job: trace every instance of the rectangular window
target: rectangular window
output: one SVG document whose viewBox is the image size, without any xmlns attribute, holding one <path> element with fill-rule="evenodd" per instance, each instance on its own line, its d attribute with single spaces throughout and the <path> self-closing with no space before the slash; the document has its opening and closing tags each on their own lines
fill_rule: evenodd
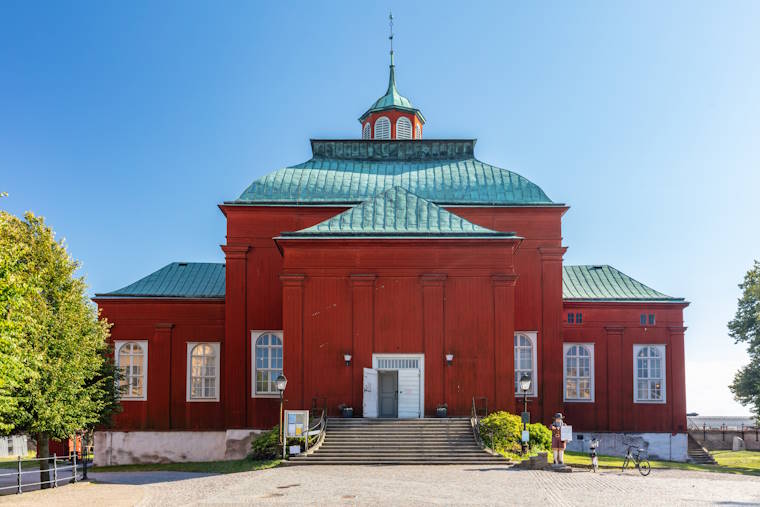
<svg viewBox="0 0 760 507">
<path fill-rule="evenodd" d="M 649 314 L 648 317 L 648 324 L 651 326 L 655 325 L 655 314 Z"/>
<path fill-rule="evenodd" d="M 252 397 L 274 397 L 279 395 L 276 385 L 276 378 L 282 374 L 283 366 L 283 331 L 251 331 L 252 371 Z"/>
<path fill-rule="evenodd" d="M 188 342 L 187 347 L 187 373 L 186 382 L 187 388 L 186 401 L 219 401 L 220 381 L 220 342 Z"/>
<path fill-rule="evenodd" d="M 147 400 L 147 394 L 148 340 L 136 340 L 134 341 L 115 341 L 114 345 L 115 361 L 115 365 L 119 368 L 121 373 L 120 384 L 121 391 L 120 398 L 123 400 Z"/>
<path fill-rule="evenodd" d="M 576 313 L 576 318 L 575 316 L 576 324 L 582 324 L 582 313 Z"/>
<path fill-rule="evenodd" d="M 573 324 L 574 322 L 574 314 L 572 313 L 568 313 L 567 318 L 567 320 L 569 324 Z"/>
<path fill-rule="evenodd" d="M 520 396 L 524 395 L 519 383 L 524 374 L 530 375 L 531 379 L 531 387 L 528 392 L 528 396 L 536 396 L 537 390 L 536 357 L 536 352 L 537 332 L 516 332 L 514 337 L 515 395 Z"/>
<path fill-rule="evenodd" d="M 645 326 L 647 321 L 647 317 L 645 314 L 641 314 L 640 317 L 640 324 L 641 326 Z"/>
<path fill-rule="evenodd" d="M 594 343 L 563 343 L 564 397 L 564 402 L 593 402 L 595 394 L 594 389 Z"/>
<path fill-rule="evenodd" d="M 633 345 L 634 403 L 666 403 L 666 350 L 664 345 Z"/>
</svg>

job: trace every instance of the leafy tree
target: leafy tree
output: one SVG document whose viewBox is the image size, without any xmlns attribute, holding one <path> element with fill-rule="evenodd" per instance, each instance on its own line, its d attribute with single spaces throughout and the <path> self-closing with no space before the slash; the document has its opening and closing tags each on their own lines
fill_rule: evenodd
<svg viewBox="0 0 760 507">
<path fill-rule="evenodd" d="M 760 419 L 760 263 L 756 260 L 752 268 L 746 274 L 743 281 L 739 286 L 742 292 L 734 319 L 728 323 L 729 334 L 737 343 L 742 342 L 747 344 L 750 360 L 749 364 L 738 371 L 735 375 L 733 383 L 729 386 L 736 399 L 745 406 L 752 406 L 755 415 Z"/>
<path fill-rule="evenodd" d="M 35 435 L 41 457 L 48 457 L 48 440 L 68 438 L 77 431 L 108 423 L 112 414 L 118 409 L 119 375 L 111 359 L 112 355 L 107 342 L 110 325 L 99 314 L 87 296 L 84 278 L 74 276 L 79 265 L 68 253 L 63 242 L 55 240 L 54 231 L 44 223 L 44 219 L 29 212 L 21 218 L 0 210 L 0 429 L 3 433 L 24 432 Z M 40 469 L 47 468 L 47 463 L 41 460 Z M 41 480 L 47 480 L 47 472 L 43 472 Z"/>
</svg>

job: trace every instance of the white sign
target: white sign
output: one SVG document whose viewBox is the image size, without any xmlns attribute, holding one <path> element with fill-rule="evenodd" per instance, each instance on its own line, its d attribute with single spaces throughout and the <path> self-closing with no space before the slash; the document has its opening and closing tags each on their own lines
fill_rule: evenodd
<svg viewBox="0 0 760 507">
<path fill-rule="evenodd" d="M 295 455 L 300 454 L 301 450 L 301 449 L 300 445 L 291 445 L 289 448 L 289 454 L 291 455 Z"/>
<path fill-rule="evenodd" d="M 309 410 L 285 410 L 285 429 L 286 437 L 305 437 L 308 430 L 308 422 Z"/>
<path fill-rule="evenodd" d="M 528 442 L 529 440 L 529 431 L 527 430 L 523 430 L 522 433 L 521 438 L 522 442 Z"/>
<path fill-rule="evenodd" d="M 570 425 L 563 425 L 561 428 L 561 433 L 560 440 L 566 442 L 572 441 L 572 426 Z"/>
</svg>

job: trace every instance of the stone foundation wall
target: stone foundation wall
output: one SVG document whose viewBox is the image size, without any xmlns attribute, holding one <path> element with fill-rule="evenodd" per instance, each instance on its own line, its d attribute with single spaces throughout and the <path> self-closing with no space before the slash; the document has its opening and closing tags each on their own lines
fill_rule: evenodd
<svg viewBox="0 0 760 507">
<path fill-rule="evenodd" d="M 135 464 L 232 460 L 245 458 L 250 452 L 251 441 L 262 430 L 244 430 L 210 431 L 137 431 L 128 432 L 118 431 L 95 431 L 94 444 L 94 465 L 99 466 Z"/>
<path fill-rule="evenodd" d="M 623 443 L 625 439 L 636 439 L 640 442 L 648 442 L 649 459 L 654 459 L 685 462 L 688 457 L 687 449 L 688 445 L 687 433 L 678 433 L 674 435 L 667 433 L 626 433 L 594 432 L 574 432 L 572 441 L 568 443 L 567 450 L 586 453 L 590 452 L 589 443 L 594 436 L 601 441 L 597 453 L 601 455 L 624 456 L 627 446 Z"/>
</svg>

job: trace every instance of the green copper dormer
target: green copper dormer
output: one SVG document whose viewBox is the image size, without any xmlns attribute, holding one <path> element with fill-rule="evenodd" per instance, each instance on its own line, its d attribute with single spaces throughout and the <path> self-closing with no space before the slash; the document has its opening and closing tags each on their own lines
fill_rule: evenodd
<svg viewBox="0 0 760 507">
<path fill-rule="evenodd" d="M 391 61 L 389 73 L 389 80 L 387 89 L 385 94 L 381 97 L 358 119 L 362 123 L 373 113 L 395 109 L 414 114 L 418 118 L 421 123 L 425 124 L 425 119 L 420 110 L 415 108 L 409 99 L 401 95 L 397 88 L 395 77 L 395 68 L 393 54 L 391 52 Z"/>
</svg>

